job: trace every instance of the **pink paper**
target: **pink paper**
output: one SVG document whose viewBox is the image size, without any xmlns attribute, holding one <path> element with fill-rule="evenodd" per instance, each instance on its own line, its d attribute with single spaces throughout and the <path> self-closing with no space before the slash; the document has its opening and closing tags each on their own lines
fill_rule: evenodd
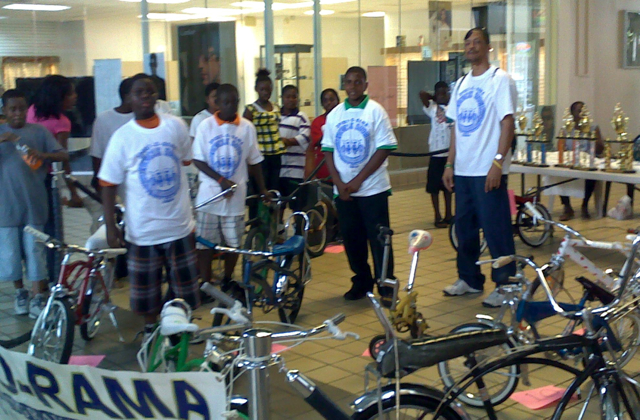
<svg viewBox="0 0 640 420">
<path fill-rule="evenodd" d="M 542 387 L 520 392 L 513 393 L 510 398 L 530 409 L 535 410 L 543 409 L 552 405 L 559 401 L 563 395 L 566 389 L 557 387 L 552 385 Z M 576 395 L 574 394 L 571 399 L 577 399 Z"/>
<path fill-rule="evenodd" d="M 585 328 L 580 328 L 582 329 L 579 329 L 573 332 L 574 335 L 580 335 L 580 336 L 584 335 L 586 331 Z"/>
<path fill-rule="evenodd" d="M 285 351 L 289 349 L 287 346 L 280 344 L 272 344 L 271 354 L 272 353 L 279 353 Z"/>
<path fill-rule="evenodd" d="M 514 190 L 509 189 L 508 192 L 509 201 L 511 214 L 512 216 L 516 214 L 517 212 L 516 204 L 515 199 L 515 195 Z"/>
<path fill-rule="evenodd" d="M 68 363 L 70 365 L 84 365 L 93 367 L 97 367 L 102 361 L 105 357 L 105 355 L 81 355 L 77 356 L 71 356 Z"/>
<path fill-rule="evenodd" d="M 363 353 L 361 356 L 364 357 L 371 357 L 371 354 L 369 349 L 367 348 Z"/>
<path fill-rule="evenodd" d="M 325 248 L 324 252 L 334 254 L 341 253 L 345 251 L 345 249 L 343 245 L 330 245 Z"/>
</svg>

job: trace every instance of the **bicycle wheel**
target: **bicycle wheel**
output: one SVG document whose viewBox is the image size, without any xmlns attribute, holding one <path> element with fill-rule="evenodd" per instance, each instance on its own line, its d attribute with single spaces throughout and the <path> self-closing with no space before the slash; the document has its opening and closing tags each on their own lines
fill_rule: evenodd
<svg viewBox="0 0 640 420">
<path fill-rule="evenodd" d="M 261 226 L 257 226 L 250 229 L 245 239 L 243 247 L 244 249 L 258 251 L 267 251 L 267 240 L 269 232 Z M 246 255 L 242 255 L 242 274 L 244 278 L 244 273 L 245 267 L 247 260 L 252 259 L 255 261 L 259 260 L 263 257 L 257 257 Z"/>
<path fill-rule="evenodd" d="M 490 396 L 491 403 L 495 406 L 500 404 L 507 400 L 511 394 L 515 391 L 519 380 L 519 367 L 515 364 L 482 376 Z M 455 388 L 457 381 L 469 372 L 469 368 L 464 364 L 468 361 L 466 357 L 460 357 L 438 363 L 438 369 L 439 375 L 446 389 Z M 481 363 L 485 360 L 507 355 L 514 346 L 511 342 L 479 351 L 474 353 L 477 363 Z M 463 393 L 459 395 L 458 399 L 468 405 L 475 407 L 483 407 L 483 402 L 474 384 Z M 487 325 L 478 323 L 471 323 L 458 326 L 451 331 L 451 333 L 458 333 L 487 330 L 493 328 Z"/>
<path fill-rule="evenodd" d="M 95 277 L 91 280 L 91 283 L 85 295 L 81 310 L 82 316 L 84 321 L 80 326 L 80 331 L 82 338 L 86 341 L 92 340 L 95 336 L 101 324 L 101 320 L 103 313 L 103 308 L 107 300 L 107 292 L 111 290 L 114 268 L 111 263 L 107 263 L 106 269 L 97 273 Z"/>
<path fill-rule="evenodd" d="M 377 335 L 372 338 L 369 343 L 368 347 L 370 355 L 372 359 L 376 360 L 380 350 L 381 346 L 385 344 L 387 340 L 385 333 L 380 335 Z"/>
<path fill-rule="evenodd" d="M 546 223 L 534 221 L 534 217 L 532 212 L 522 205 L 518 210 L 516 216 L 516 228 L 518 235 L 522 240 L 523 242 L 532 247 L 539 247 L 551 236 L 552 230 L 552 226 Z M 546 220 L 551 220 L 551 216 L 545 206 L 540 203 L 535 203 L 535 207 L 542 215 Z"/>
<path fill-rule="evenodd" d="M 598 394 L 600 399 L 600 412 L 602 420 L 637 420 L 637 416 L 640 411 L 640 401 L 638 392 L 634 385 L 619 375 L 607 379 L 607 383 L 603 385 L 605 391 L 600 390 Z"/>
<path fill-rule="evenodd" d="M 401 395 L 399 408 L 400 414 L 400 418 L 404 420 L 417 419 L 430 419 L 440 403 L 440 399 L 426 397 L 421 395 L 408 395 Z M 382 413 L 379 412 L 379 408 L 377 404 L 371 406 L 359 413 L 355 413 L 351 418 L 354 420 L 396 420 L 396 401 L 394 397 L 390 399 L 385 399 L 382 404 Z M 450 407 L 446 407 L 437 419 L 450 420 L 462 420 L 463 417 Z"/>
<path fill-rule="evenodd" d="M 64 364 L 68 363 L 72 348 L 75 323 L 75 317 L 71 308 L 70 302 L 65 298 L 56 298 L 51 302 L 51 306 L 48 313 L 42 312 L 35 323 L 27 353 L 42 360 L 50 361 L 55 363 Z"/>
<path fill-rule="evenodd" d="M 621 346 L 621 351 L 615 352 L 615 356 L 620 366 L 621 367 L 625 366 L 634 356 L 640 344 L 640 317 L 635 313 L 630 313 L 619 319 L 615 320 L 610 323 L 610 326 L 617 340 Z"/>
<path fill-rule="evenodd" d="M 318 257 L 323 254 L 327 243 L 327 237 L 326 214 L 324 209 L 320 206 L 316 206 L 306 211 L 309 221 L 309 230 L 307 233 L 307 251 L 312 258 Z"/>
<path fill-rule="evenodd" d="M 281 322 L 291 324 L 295 322 L 299 313 L 304 295 L 305 284 L 298 272 L 273 264 L 267 264 L 263 266 L 257 265 L 252 269 L 251 278 L 251 282 L 255 283 L 262 288 L 263 293 L 267 293 L 266 298 L 273 301 L 274 306 L 278 308 L 278 314 Z M 275 294 L 271 290 L 269 285 L 271 279 L 279 284 Z M 294 261 L 305 257 L 302 255 L 293 257 Z M 291 263 L 285 265 L 291 267 Z M 296 271 L 301 271 L 301 268 Z"/>
<path fill-rule="evenodd" d="M 450 242 L 455 250 L 458 251 L 458 239 L 455 230 L 455 217 L 451 222 L 449 226 L 449 236 Z M 486 251 L 488 244 L 484 238 L 482 230 L 480 230 L 480 255 Z"/>
</svg>

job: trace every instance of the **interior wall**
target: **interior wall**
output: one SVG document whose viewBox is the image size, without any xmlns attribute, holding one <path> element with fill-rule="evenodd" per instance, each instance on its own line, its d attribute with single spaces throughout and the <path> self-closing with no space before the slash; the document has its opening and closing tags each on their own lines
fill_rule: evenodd
<svg viewBox="0 0 640 420">
<path fill-rule="evenodd" d="M 638 0 L 556 0 L 558 9 L 557 29 L 558 33 L 557 85 L 558 125 L 566 107 L 578 100 L 586 102 L 596 123 L 605 137 L 613 137 L 614 133 L 609 123 L 616 103 L 620 102 L 629 119 L 629 133 L 632 138 L 640 134 L 640 109 L 637 105 L 637 99 L 640 95 L 640 69 L 625 69 L 621 68 L 622 30 L 623 23 L 621 11 L 626 10 L 639 10 Z M 588 35 L 587 44 L 576 38 L 576 20 L 575 13 L 577 1 L 589 3 Z M 577 76 L 575 61 L 578 47 L 589 53 L 589 73 L 584 76 Z"/>
</svg>

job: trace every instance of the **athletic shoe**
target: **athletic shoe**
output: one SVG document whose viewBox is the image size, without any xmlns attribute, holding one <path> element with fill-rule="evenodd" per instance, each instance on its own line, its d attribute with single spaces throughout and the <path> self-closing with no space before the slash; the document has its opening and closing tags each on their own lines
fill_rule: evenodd
<svg viewBox="0 0 640 420">
<path fill-rule="evenodd" d="M 344 299 L 350 301 L 354 301 L 362 299 L 366 297 L 367 293 L 372 291 L 373 290 L 364 289 L 359 287 L 354 284 L 349 291 L 347 291 L 344 295 Z"/>
<path fill-rule="evenodd" d="M 496 288 L 482 303 L 483 307 L 496 308 L 501 307 L 504 301 L 504 296 L 498 288 Z"/>
<path fill-rule="evenodd" d="M 14 302 L 14 308 L 16 315 L 25 315 L 29 313 L 29 294 L 27 290 L 23 288 L 16 290 Z"/>
<path fill-rule="evenodd" d="M 46 304 L 46 300 L 43 294 L 39 293 L 33 297 L 29 303 L 29 317 L 33 319 L 37 319 L 40 314 L 43 310 Z"/>
<path fill-rule="evenodd" d="M 482 293 L 482 290 L 475 289 L 471 287 L 462 279 L 458 279 L 454 284 L 446 287 L 443 290 L 445 296 L 459 296 L 467 294 L 473 294 Z"/>
</svg>

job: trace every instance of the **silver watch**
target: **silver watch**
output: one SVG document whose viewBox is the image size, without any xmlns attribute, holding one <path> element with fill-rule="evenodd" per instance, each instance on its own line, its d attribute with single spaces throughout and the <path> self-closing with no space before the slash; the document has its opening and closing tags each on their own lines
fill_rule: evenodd
<svg viewBox="0 0 640 420">
<path fill-rule="evenodd" d="M 500 161 L 505 157 L 502 154 L 498 153 L 494 158 L 496 161 Z"/>
</svg>

